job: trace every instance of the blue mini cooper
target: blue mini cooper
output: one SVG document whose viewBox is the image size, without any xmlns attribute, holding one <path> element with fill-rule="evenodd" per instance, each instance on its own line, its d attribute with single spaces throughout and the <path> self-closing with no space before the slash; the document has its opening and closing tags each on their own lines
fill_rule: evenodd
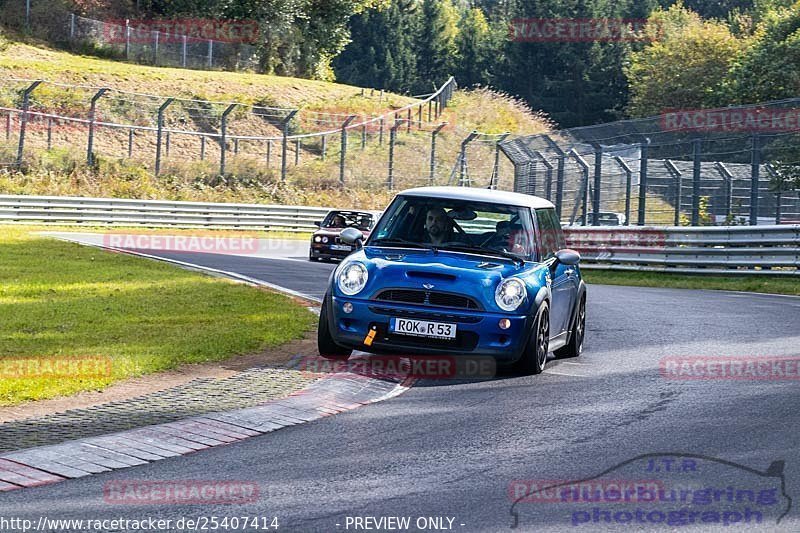
<svg viewBox="0 0 800 533">
<path fill-rule="evenodd" d="M 343 231 L 340 238 L 358 248 L 333 271 L 321 310 L 318 333 L 319 352 L 326 357 L 347 357 L 355 350 L 383 354 L 492 356 L 500 363 L 512 364 L 521 372 L 537 374 L 543 371 L 548 354 L 552 349 L 557 357 L 577 357 L 582 351 L 585 328 L 586 289 L 578 267 L 579 253 L 565 248 L 563 235 L 553 204 L 535 196 L 484 189 L 456 187 L 425 187 L 403 191 L 395 197 L 364 244 L 362 232 L 352 228 Z"/>
</svg>

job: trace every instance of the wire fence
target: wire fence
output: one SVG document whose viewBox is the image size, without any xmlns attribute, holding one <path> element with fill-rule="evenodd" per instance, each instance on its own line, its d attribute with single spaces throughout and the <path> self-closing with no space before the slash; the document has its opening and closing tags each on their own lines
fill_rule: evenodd
<svg viewBox="0 0 800 533">
<path fill-rule="evenodd" d="M 83 17 L 69 11 L 66 5 L 56 1 L 8 0 L 0 12 L 0 23 L 9 27 L 20 29 L 54 44 L 76 51 L 112 59 L 125 60 L 143 64 L 198 69 L 262 71 L 256 41 L 259 30 L 258 24 L 252 21 L 216 20 L 211 19 L 143 20 L 118 19 L 104 21 Z"/>
<path fill-rule="evenodd" d="M 660 116 L 564 130 L 548 134 L 516 138 L 502 142 L 499 147 L 514 166 L 514 190 L 553 199 L 563 220 L 570 224 L 591 225 L 624 224 L 718 225 L 723 224 L 776 224 L 800 222 L 800 196 L 795 184 L 800 173 L 800 98 L 717 110 L 672 110 Z"/>
<path fill-rule="evenodd" d="M 140 162 L 156 176 L 180 165 L 194 166 L 218 180 L 238 176 L 268 177 L 283 181 L 291 179 L 300 184 L 352 185 L 393 189 L 428 184 L 483 182 L 487 186 L 511 187 L 511 179 L 500 180 L 501 169 L 511 176 L 510 164 L 499 160 L 498 142 L 506 136 L 463 131 L 460 127 L 442 122 L 444 112 L 458 85 L 452 77 L 433 93 L 403 107 L 375 115 L 357 115 L 159 96 L 100 87 L 70 85 L 38 80 L 0 79 L 0 165 L 24 170 L 37 153 L 68 150 L 73 154 L 82 152 L 86 164 L 92 166 L 103 160 L 128 160 Z"/>
</svg>

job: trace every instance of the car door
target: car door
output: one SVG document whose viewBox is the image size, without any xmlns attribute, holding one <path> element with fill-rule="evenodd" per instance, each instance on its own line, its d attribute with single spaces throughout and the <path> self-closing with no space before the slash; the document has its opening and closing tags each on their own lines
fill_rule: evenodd
<svg viewBox="0 0 800 533">
<path fill-rule="evenodd" d="M 572 310 L 577 293 L 577 276 L 575 272 L 575 267 L 556 263 L 555 253 L 565 245 L 562 231 L 554 209 L 536 209 L 537 231 L 539 239 L 540 260 L 549 265 L 551 273 L 551 304 L 550 317 L 551 327 L 550 336 L 554 338 L 568 329 Z"/>
</svg>

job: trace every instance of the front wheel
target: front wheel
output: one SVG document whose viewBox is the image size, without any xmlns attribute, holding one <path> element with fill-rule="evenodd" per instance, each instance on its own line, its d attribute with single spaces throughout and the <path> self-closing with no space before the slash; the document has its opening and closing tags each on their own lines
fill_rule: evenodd
<svg viewBox="0 0 800 533">
<path fill-rule="evenodd" d="M 578 357 L 582 352 L 585 335 L 585 325 L 586 315 L 585 304 L 586 306 L 585 296 L 583 296 L 578 307 L 575 321 L 569 342 L 564 346 L 553 353 L 559 358 L 563 358 Z"/>
<path fill-rule="evenodd" d="M 520 359 L 516 364 L 516 370 L 524 374 L 539 374 L 544 370 L 549 349 L 549 309 L 547 303 L 542 303 L 529 339 L 527 344 Z"/>
<path fill-rule="evenodd" d="M 347 359 L 352 354 L 352 350 L 338 345 L 334 340 L 330 330 L 328 314 L 328 308 L 330 300 L 328 295 L 323 301 L 321 308 L 318 330 L 318 349 L 321 356 L 334 359 Z"/>
</svg>

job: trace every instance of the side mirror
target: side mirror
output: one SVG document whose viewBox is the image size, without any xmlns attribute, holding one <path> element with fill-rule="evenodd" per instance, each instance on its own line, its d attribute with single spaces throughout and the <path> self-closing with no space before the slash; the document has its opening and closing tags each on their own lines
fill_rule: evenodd
<svg viewBox="0 0 800 533">
<path fill-rule="evenodd" d="M 557 251 L 555 255 L 557 262 L 565 265 L 572 266 L 577 265 L 580 261 L 581 257 L 578 251 L 570 249 L 564 249 Z"/>
<path fill-rule="evenodd" d="M 323 222 L 319 221 L 315 221 L 314 224 L 316 226 L 319 228 L 321 227 L 321 223 Z"/>
<path fill-rule="evenodd" d="M 360 246 L 364 238 L 363 234 L 355 228 L 350 227 L 345 229 L 340 233 L 340 237 L 341 241 L 347 244 Z"/>
</svg>

